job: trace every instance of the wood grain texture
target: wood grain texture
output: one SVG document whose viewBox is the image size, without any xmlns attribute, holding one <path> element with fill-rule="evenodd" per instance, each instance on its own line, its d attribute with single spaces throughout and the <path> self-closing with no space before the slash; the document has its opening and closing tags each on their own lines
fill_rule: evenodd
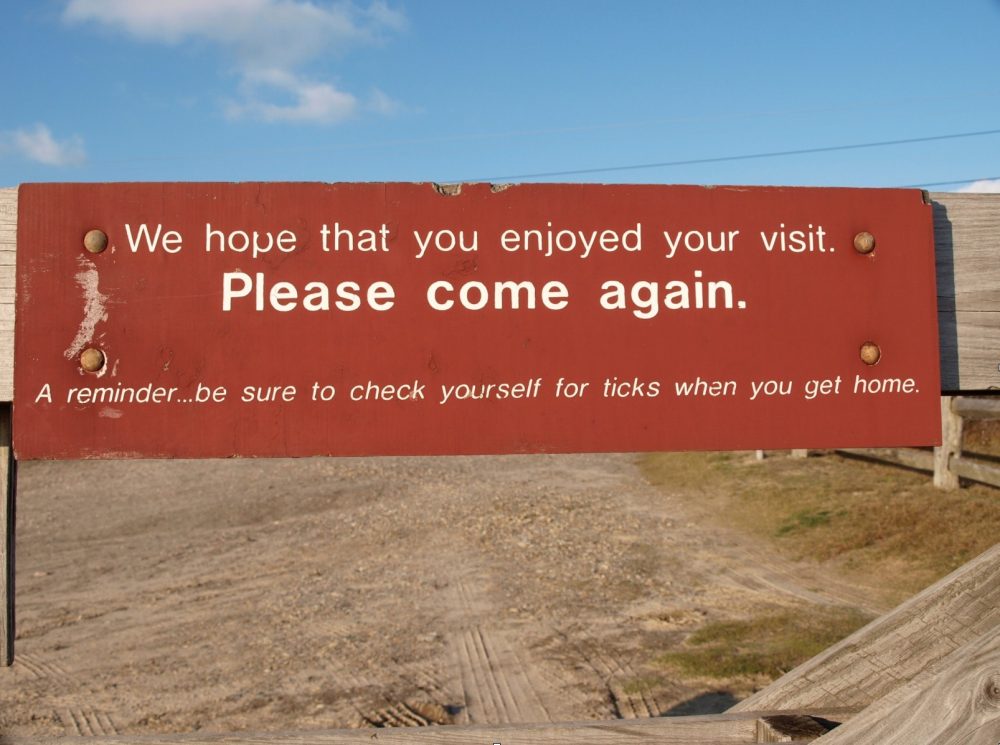
<svg viewBox="0 0 1000 745">
<path fill-rule="evenodd" d="M 951 467 L 952 458 L 960 456 L 962 447 L 963 418 L 954 411 L 955 398 L 948 396 L 942 396 L 941 401 L 942 423 L 942 445 L 934 448 L 933 473 L 933 483 L 938 488 L 946 490 L 953 490 L 959 488 L 960 484 L 958 475 Z"/>
<path fill-rule="evenodd" d="M 841 722 L 835 722 L 819 717 L 796 714 L 761 716 L 757 721 L 757 743 L 806 742 L 814 740 L 839 726 Z"/>
<path fill-rule="evenodd" d="M 815 741 L 824 745 L 911 745 L 915 743 L 932 743 L 936 745 L 996 745 L 1000 740 L 1000 629 L 994 629 L 978 639 L 965 645 L 929 668 L 926 674 L 882 698 L 849 722 Z"/>
<path fill-rule="evenodd" d="M 13 401 L 13 353 L 16 236 L 17 216 L 17 188 L 0 188 L 0 401 Z"/>
<path fill-rule="evenodd" d="M 87 736 L 86 745 L 221 745 L 227 743 L 267 745 L 466 745 L 470 743 L 514 745 L 623 745 L 642 741 L 668 745 L 723 745 L 734 743 L 780 742 L 788 739 L 758 740 L 758 724 L 774 717 L 787 720 L 817 719 L 834 723 L 848 721 L 852 713 L 840 710 L 826 710 L 813 712 L 794 712 L 792 716 L 770 712 L 713 715 L 567 723 L 448 726 L 264 733 L 200 734 L 128 736 Z M 6 745 L 66 745 L 65 737 L 7 738 L 0 740 Z M 807 742 L 816 736 L 807 734 L 794 742 Z M 799 731 L 819 733 L 820 727 Z"/>
<path fill-rule="evenodd" d="M 984 390 L 1000 386 L 1000 281 L 1000 263 L 996 260 L 1000 249 L 1000 195 L 976 194 L 935 193 L 931 195 L 934 212 L 935 242 L 937 266 L 938 308 L 942 366 L 942 390 L 948 392 Z"/>
<path fill-rule="evenodd" d="M 979 312 L 991 311 L 1000 313 L 1000 296 L 997 292 L 997 252 L 1000 247 L 1000 196 L 989 194 L 932 193 L 930 197 L 934 208 L 935 243 L 937 263 L 938 301 L 940 310 L 974 311 Z"/>
<path fill-rule="evenodd" d="M 1000 543 L 908 601 L 791 671 L 760 691 L 736 705 L 731 711 L 749 711 L 835 707 L 865 708 L 914 680 L 920 684 L 927 679 L 931 667 L 965 645 L 1000 629 L 1000 548 Z M 966 669 L 970 676 L 979 674 L 980 670 Z"/>
<path fill-rule="evenodd" d="M 952 401 L 952 411 L 963 418 L 971 420 L 983 420 L 1000 419 L 1000 397 L 954 397 Z"/>
<path fill-rule="evenodd" d="M 994 486 L 1000 488 L 1000 465 L 967 457 L 955 456 L 950 461 L 950 469 L 958 477 Z"/>
<path fill-rule="evenodd" d="M 1000 390 L 1000 373 L 998 369 L 1000 354 L 1000 313 L 991 312 L 961 311 L 954 313 L 939 311 L 941 370 L 941 387 L 943 393 L 956 394 L 993 390 Z"/>
<path fill-rule="evenodd" d="M 0 403 L 0 666 L 9 666 L 13 664 L 15 631 L 14 626 L 14 587 L 15 573 L 14 568 L 15 504 L 16 470 L 11 441 L 11 403 Z"/>
</svg>

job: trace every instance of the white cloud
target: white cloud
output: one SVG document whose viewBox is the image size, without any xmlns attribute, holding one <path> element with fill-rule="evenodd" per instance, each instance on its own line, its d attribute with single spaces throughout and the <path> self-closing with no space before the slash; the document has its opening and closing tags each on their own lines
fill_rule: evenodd
<svg viewBox="0 0 1000 745">
<path fill-rule="evenodd" d="M 244 101 L 230 103 L 227 107 L 227 114 L 234 118 L 249 117 L 268 122 L 299 122 L 332 123 L 340 122 L 354 114 L 359 106 L 354 95 L 339 90 L 330 84 L 306 80 L 283 70 L 274 69 L 266 71 L 256 71 L 247 75 L 242 86 L 244 95 Z M 285 94 L 290 100 L 285 103 L 275 103 L 263 99 L 262 94 L 273 91 Z"/>
<path fill-rule="evenodd" d="M 61 141 L 55 139 L 47 126 L 40 123 L 29 129 L 19 129 L 0 133 L 0 150 L 13 151 L 33 161 L 52 166 L 73 166 L 82 164 L 87 160 L 82 139 L 75 135 Z"/>
<path fill-rule="evenodd" d="M 378 24 L 397 31 L 403 31 L 406 27 L 406 20 L 405 16 L 402 12 L 391 9 L 383 0 L 375 0 L 368 9 L 367 14 L 372 20 Z"/>
<path fill-rule="evenodd" d="M 366 108 L 386 116 L 390 116 L 398 113 L 403 109 L 402 105 L 390 97 L 382 91 L 378 89 L 374 89 L 366 103 Z"/>
<path fill-rule="evenodd" d="M 66 21 L 98 23 L 139 40 L 172 45 L 193 39 L 217 45 L 239 73 L 244 101 L 226 106 L 230 115 L 271 121 L 333 123 L 343 120 L 358 108 L 354 96 L 329 83 L 306 79 L 296 69 L 321 57 L 344 52 L 352 46 L 376 42 L 384 32 L 402 30 L 406 18 L 381 0 L 375 0 L 363 9 L 349 2 L 319 4 L 310 0 L 69 0 L 63 16 Z M 267 95 L 282 97 L 282 103 L 269 99 Z"/>
<path fill-rule="evenodd" d="M 980 180 L 964 186 L 956 190 L 957 192 L 970 193 L 1000 193 L 1000 179 L 992 180 Z"/>
</svg>

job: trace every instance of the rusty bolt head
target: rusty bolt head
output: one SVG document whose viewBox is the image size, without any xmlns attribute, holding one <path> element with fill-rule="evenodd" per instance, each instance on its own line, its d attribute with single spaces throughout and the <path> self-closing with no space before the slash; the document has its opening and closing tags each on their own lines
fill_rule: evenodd
<svg viewBox="0 0 1000 745">
<path fill-rule="evenodd" d="M 867 365 L 874 365 L 880 360 L 881 352 L 877 344 L 869 341 L 864 343 L 861 347 L 859 352 L 861 360 Z"/>
<path fill-rule="evenodd" d="M 83 370 L 90 373 L 95 373 L 101 370 L 105 363 L 105 356 L 101 350 L 93 347 L 84 350 L 80 356 L 80 365 Z"/>
<path fill-rule="evenodd" d="M 108 242 L 107 235 L 102 231 L 98 229 L 92 229 L 85 234 L 83 241 L 83 245 L 88 252 L 96 254 L 103 252 L 107 248 Z"/>
<path fill-rule="evenodd" d="M 869 232 L 864 231 L 857 234 L 854 238 L 854 246 L 857 252 L 863 254 L 868 254 L 875 250 L 875 237 Z"/>
</svg>

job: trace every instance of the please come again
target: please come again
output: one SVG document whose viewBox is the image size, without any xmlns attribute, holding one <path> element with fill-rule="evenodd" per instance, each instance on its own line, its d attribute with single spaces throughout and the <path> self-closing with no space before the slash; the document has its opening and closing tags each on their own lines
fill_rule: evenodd
<svg viewBox="0 0 1000 745">
<path fill-rule="evenodd" d="M 310 312 L 353 312 L 366 308 L 379 312 L 390 311 L 395 306 L 396 290 L 390 282 L 379 280 L 363 286 L 356 281 L 344 280 L 332 285 L 322 281 L 309 281 L 300 286 L 288 281 L 269 282 L 264 273 L 227 272 L 223 276 L 222 311 L 250 309 L 256 312 L 273 311 L 284 313 L 299 310 Z M 640 319 L 654 318 L 661 310 L 744 309 L 748 306 L 744 300 L 735 298 L 732 284 L 725 280 L 705 280 L 701 270 L 694 270 L 690 279 L 673 279 L 665 282 L 608 280 L 601 285 L 600 306 L 606 310 L 627 310 Z M 425 297 L 428 307 L 443 312 L 459 309 L 470 311 L 495 310 L 563 310 L 570 304 L 570 290 L 559 279 L 544 282 L 503 280 L 488 282 L 473 280 L 457 284 L 447 280 L 436 280 L 427 287 Z"/>
</svg>

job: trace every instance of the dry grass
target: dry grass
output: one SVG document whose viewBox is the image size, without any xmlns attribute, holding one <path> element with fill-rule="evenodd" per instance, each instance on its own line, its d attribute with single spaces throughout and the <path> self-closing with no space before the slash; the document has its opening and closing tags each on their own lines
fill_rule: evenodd
<svg viewBox="0 0 1000 745">
<path fill-rule="evenodd" d="M 992 546 L 1000 535 L 1000 490 L 974 484 L 950 493 L 934 489 L 930 475 L 829 453 L 793 460 L 785 451 L 758 462 L 752 453 L 678 453 L 645 455 L 640 463 L 648 479 L 684 506 L 684 510 L 700 521 L 724 525 L 751 535 L 764 547 L 793 559 L 818 563 L 832 574 L 867 587 L 885 604 L 897 604 Z M 712 620 L 691 632 L 681 644 L 655 656 L 655 665 L 665 676 L 685 678 L 742 695 L 760 687 L 842 639 L 871 619 L 853 608 L 830 606 L 775 607 L 758 611 L 754 616 Z M 1000 454 L 1000 428 L 977 426 L 966 432 L 965 448 L 970 451 L 992 455 Z"/>
<path fill-rule="evenodd" d="M 760 463 L 747 453 L 672 453 L 644 455 L 642 466 L 647 477 L 675 497 L 683 499 L 706 519 L 717 520 L 746 532 L 791 558 L 820 561 L 847 578 L 864 576 L 867 585 L 883 586 L 889 600 L 902 600 L 992 546 L 1000 535 L 1000 490 L 973 485 L 951 493 L 934 489 L 929 476 L 900 468 L 832 455 L 815 456 L 801 461 L 778 453 Z"/>
<path fill-rule="evenodd" d="M 813 606 L 808 608 L 775 610 L 747 619 L 710 622 L 689 636 L 681 648 L 661 655 L 657 662 L 686 677 L 704 677 L 726 681 L 738 689 L 738 680 L 767 681 L 776 678 L 845 637 L 869 621 L 868 617 L 856 610 L 829 606 Z"/>
<path fill-rule="evenodd" d="M 996 457 L 1000 456 L 1000 422 L 990 420 L 982 421 L 969 420 L 964 423 L 963 432 L 963 452 Z"/>
</svg>

